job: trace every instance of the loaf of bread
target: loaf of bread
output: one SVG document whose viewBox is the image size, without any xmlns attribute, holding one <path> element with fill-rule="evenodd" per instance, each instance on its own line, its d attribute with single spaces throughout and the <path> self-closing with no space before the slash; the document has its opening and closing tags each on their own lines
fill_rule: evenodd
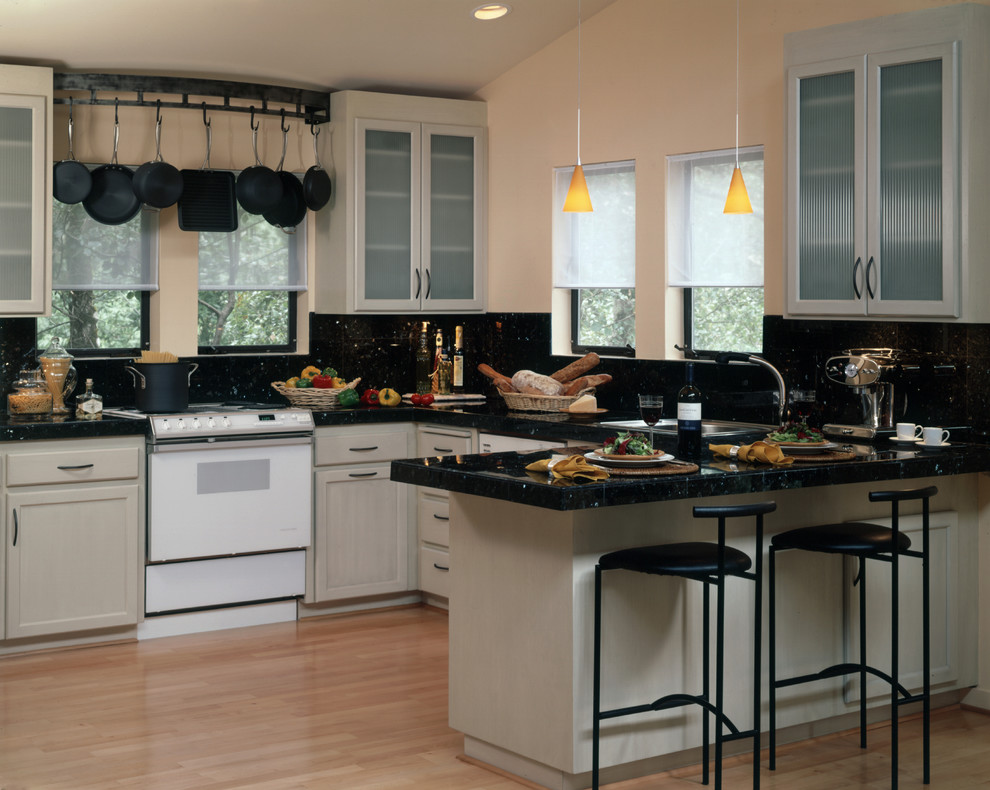
<svg viewBox="0 0 990 790">
<path fill-rule="evenodd" d="M 503 392 L 517 392 L 518 390 L 514 387 L 510 378 L 500 373 L 487 364 L 482 363 L 477 366 L 477 369 L 488 378 L 492 379 L 498 389 Z"/>
<path fill-rule="evenodd" d="M 530 370 L 519 370 L 513 376 L 511 380 L 512 385 L 520 392 L 537 395 L 546 395 L 555 396 L 563 393 L 564 387 L 560 382 L 548 376 L 542 375 Z"/>
<path fill-rule="evenodd" d="M 608 374 L 594 374 L 596 375 L 584 376 L 570 382 L 565 386 L 564 395 L 574 395 L 585 389 L 599 386 L 611 382 L 612 376 Z"/>
<path fill-rule="evenodd" d="M 599 356 L 595 352 L 591 352 L 552 374 L 550 377 L 560 382 L 567 382 L 582 376 L 599 364 L 600 360 Z"/>
</svg>

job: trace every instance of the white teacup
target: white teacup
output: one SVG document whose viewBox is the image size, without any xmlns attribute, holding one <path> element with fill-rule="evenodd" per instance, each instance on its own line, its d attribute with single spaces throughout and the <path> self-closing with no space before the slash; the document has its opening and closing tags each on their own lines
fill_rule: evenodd
<svg viewBox="0 0 990 790">
<path fill-rule="evenodd" d="M 910 441 L 922 438 L 922 434 L 923 430 L 921 425 L 906 423 L 896 423 L 896 438 L 901 441 Z"/>
<path fill-rule="evenodd" d="M 937 427 L 924 427 L 922 433 L 923 443 L 927 446 L 938 446 L 947 441 L 950 435 L 950 431 Z"/>
</svg>

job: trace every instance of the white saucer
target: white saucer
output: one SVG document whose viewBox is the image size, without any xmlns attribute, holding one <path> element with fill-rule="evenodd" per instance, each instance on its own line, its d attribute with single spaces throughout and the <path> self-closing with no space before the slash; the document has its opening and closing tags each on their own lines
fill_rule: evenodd
<svg viewBox="0 0 990 790">
<path fill-rule="evenodd" d="M 896 436 L 892 436 L 889 440 L 893 442 L 904 444 L 917 443 L 921 441 L 920 437 L 913 437 L 906 439 L 897 438 Z"/>
<path fill-rule="evenodd" d="M 951 446 L 950 442 L 944 441 L 938 445 L 926 445 L 923 439 L 917 439 L 914 443 L 918 445 L 921 449 L 932 450 L 936 450 Z"/>
</svg>

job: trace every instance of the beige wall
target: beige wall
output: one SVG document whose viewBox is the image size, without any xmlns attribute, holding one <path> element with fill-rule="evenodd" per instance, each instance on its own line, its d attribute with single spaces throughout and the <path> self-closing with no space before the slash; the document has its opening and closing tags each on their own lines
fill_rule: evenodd
<svg viewBox="0 0 990 790">
<path fill-rule="evenodd" d="M 666 331 L 664 301 L 676 306 L 676 299 L 664 298 L 665 155 L 733 147 L 735 140 L 735 2 L 729 0 L 620 0 L 582 24 L 581 155 L 585 163 L 635 158 L 637 182 L 637 302 L 649 298 L 651 309 L 637 311 L 637 354 L 646 358 L 662 358 L 676 338 Z M 493 311 L 548 312 L 551 308 L 551 235 L 552 167 L 574 164 L 576 152 L 577 36 L 575 29 L 484 88 L 478 95 L 488 102 L 490 166 L 489 309 Z M 766 313 L 781 314 L 784 308 L 783 257 L 783 187 L 784 125 L 783 36 L 792 31 L 950 4 L 949 0 L 741 0 L 739 145 L 765 145 L 765 253 Z"/>
</svg>

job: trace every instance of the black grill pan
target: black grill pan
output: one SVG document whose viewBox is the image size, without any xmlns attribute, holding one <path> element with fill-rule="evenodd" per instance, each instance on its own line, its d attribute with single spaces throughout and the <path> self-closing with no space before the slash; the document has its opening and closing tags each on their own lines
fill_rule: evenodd
<svg viewBox="0 0 990 790">
<path fill-rule="evenodd" d="M 206 130 L 206 157 L 200 170 L 183 169 L 181 173 L 183 181 L 183 191 L 178 203 L 178 223 L 181 231 L 232 232 L 238 228 L 234 173 L 227 171 L 210 169 L 210 156 L 212 135 L 211 122 L 206 119 L 204 103 L 203 119 Z"/>
</svg>

